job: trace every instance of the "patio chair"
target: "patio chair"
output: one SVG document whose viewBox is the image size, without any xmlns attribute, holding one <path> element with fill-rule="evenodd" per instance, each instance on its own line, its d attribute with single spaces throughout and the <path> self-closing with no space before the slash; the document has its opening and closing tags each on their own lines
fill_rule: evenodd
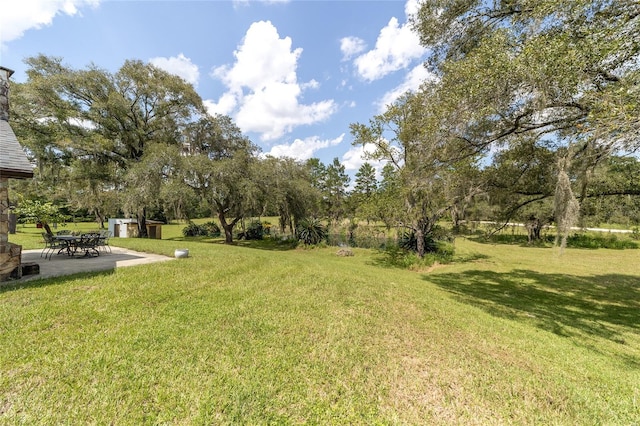
<svg viewBox="0 0 640 426">
<path fill-rule="evenodd" d="M 41 256 L 44 254 L 45 259 L 51 260 L 53 254 L 57 252 L 58 254 L 64 251 L 68 251 L 68 246 L 67 242 L 60 240 L 56 240 L 53 235 L 46 233 L 42 233 L 43 238 L 45 242 L 45 246 L 42 251 Z"/>
<path fill-rule="evenodd" d="M 98 245 L 98 249 L 106 253 L 107 251 L 110 253 L 112 252 L 109 244 L 109 240 L 111 236 L 111 232 L 107 230 L 102 230 L 99 234 Z"/>
<path fill-rule="evenodd" d="M 46 259 L 46 254 L 49 250 L 52 242 L 52 238 L 51 237 L 48 233 L 44 232 L 41 233 L 44 242 L 44 246 L 41 252 L 40 257 L 45 257 Z"/>
<path fill-rule="evenodd" d="M 76 250 L 83 250 L 86 257 L 94 256 L 99 256 L 98 245 L 99 238 L 100 238 L 99 234 L 83 234 L 80 238 L 76 244 Z"/>
</svg>

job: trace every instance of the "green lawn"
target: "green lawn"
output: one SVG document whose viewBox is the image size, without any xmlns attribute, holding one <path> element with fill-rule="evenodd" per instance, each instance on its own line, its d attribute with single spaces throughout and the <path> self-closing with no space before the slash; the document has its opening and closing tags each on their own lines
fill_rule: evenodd
<svg viewBox="0 0 640 426">
<path fill-rule="evenodd" d="M 180 236 L 181 224 L 163 227 L 164 241 L 121 239 L 111 243 L 170 255 L 175 248 L 189 247 L 191 258 L 121 269 L 114 272 L 47 280 L 0 289 L 0 424 L 461 424 L 611 424 L 631 425 L 640 422 L 640 252 L 636 250 L 566 250 L 561 257 L 555 249 L 482 244 L 460 238 L 455 241 L 460 262 L 417 273 L 385 267 L 374 251 L 354 249 L 355 257 L 337 257 L 334 249 L 289 250 L 276 244 L 227 246 L 216 240 L 188 241 Z M 35 231 L 25 227 L 9 240 L 38 247 Z"/>
</svg>

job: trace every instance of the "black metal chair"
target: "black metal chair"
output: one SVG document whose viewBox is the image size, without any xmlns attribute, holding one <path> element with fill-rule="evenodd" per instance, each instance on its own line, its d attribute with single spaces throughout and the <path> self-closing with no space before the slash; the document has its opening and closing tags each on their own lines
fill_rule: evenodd
<svg viewBox="0 0 640 426">
<path fill-rule="evenodd" d="M 65 241 L 55 239 L 54 236 L 47 233 L 42 233 L 43 238 L 45 242 L 45 246 L 41 253 L 41 258 L 44 254 L 45 260 L 47 257 L 50 261 L 53 255 L 56 251 L 58 254 L 64 251 L 68 251 L 68 243 Z"/>
<path fill-rule="evenodd" d="M 85 257 L 99 256 L 99 252 L 98 247 L 100 236 L 99 234 L 83 234 L 80 238 L 76 243 L 75 250 L 81 250 L 85 252 Z"/>
<path fill-rule="evenodd" d="M 51 246 L 52 240 L 53 242 L 52 236 L 45 232 L 42 232 L 41 234 L 45 245 L 44 246 L 41 252 L 40 257 L 47 257 L 47 254 Z"/>
<path fill-rule="evenodd" d="M 102 230 L 104 231 L 100 231 L 98 242 L 98 249 L 106 253 L 107 251 L 110 253 L 112 252 L 109 244 L 109 240 L 111 236 L 111 232 L 107 230 Z"/>
</svg>

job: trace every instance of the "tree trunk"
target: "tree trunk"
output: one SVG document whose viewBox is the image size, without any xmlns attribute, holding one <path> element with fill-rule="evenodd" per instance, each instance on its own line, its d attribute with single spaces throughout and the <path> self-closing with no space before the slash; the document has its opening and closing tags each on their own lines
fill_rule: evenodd
<svg viewBox="0 0 640 426">
<path fill-rule="evenodd" d="M 104 229 L 104 216 L 100 213 L 98 209 L 97 209 L 93 211 L 95 212 L 94 213 L 96 221 L 99 223 L 100 227 L 100 229 Z"/>
<path fill-rule="evenodd" d="M 230 245 L 233 241 L 233 229 L 238 221 L 242 218 L 239 217 L 235 218 L 229 223 L 226 221 L 226 217 L 222 208 L 218 209 L 218 217 L 224 231 L 225 235 L 225 243 Z"/>
<path fill-rule="evenodd" d="M 536 240 L 541 240 L 541 235 L 542 225 L 539 223 L 538 223 L 534 230 L 534 236 Z"/>
<path fill-rule="evenodd" d="M 148 238 L 148 235 L 146 223 L 146 209 L 143 209 L 141 213 L 139 213 L 137 218 L 138 226 L 138 237 L 141 238 Z"/>
<path fill-rule="evenodd" d="M 224 223 L 223 225 L 223 229 L 225 234 L 225 243 L 228 244 L 232 243 L 233 241 L 232 226 L 231 228 L 228 224 Z"/>
<path fill-rule="evenodd" d="M 459 226 L 460 219 L 457 208 L 454 204 L 451 208 L 450 213 L 452 222 L 452 226 L 454 230 L 458 230 Z"/>
<path fill-rule="evenodd" d="M 41 221 L 43 227 L 48 235 L 53 235 L 53 233 L 48 222 L 44 221 Z"/>
<path fill-rule="evenodd" d="M 528 232 L 528 242 L 531 243 L 534 241 L 537 241 L 541 239 L 542 222 L 539 218 L 531 217 L 526 224 L 526 228 Z"/>
<path fill-rule="evenodd" d="M 290 234 L 292 237 L 295 236 L 295 228 L 294 223 L 291 217 L 289 217 L 288 225 L 289 227 Z"/>
<path fill-rule="evenodd" d="M 416 241 L 417 249 L 417 253 L 420 258 L 424 258 L 425 254 L 424 235 L 424 233 L 423 228 L 421 223 L 419 223 L 415 230 Z"/>
</svg>

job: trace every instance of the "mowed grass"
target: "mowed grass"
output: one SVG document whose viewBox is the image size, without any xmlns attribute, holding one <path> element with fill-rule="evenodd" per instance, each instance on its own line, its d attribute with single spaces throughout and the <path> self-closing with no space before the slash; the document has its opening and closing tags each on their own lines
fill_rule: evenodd
<svg viewBox="0 0 640 426">
<path fill-rule="evenodd" d="M 274 244 L 226 246 L 217 240 L 182 239 L 174 226 L 163 227 L 164 240 L 113 239 L 112 244 L 170 255 L 175 248 L 190 248 L 190 258 L 120 269 L 113 272 L 37 281 L 0 288 L 0 424 L 332 424 L 637 424 L 640 420 L 640 253 L 636 250 L 565 250 L 561 257 L 555 249 L 482 244 L 460 238 L 456 242 L 458 262 L 418 273 L 385 267 L 376 251 L 354 249 L 355 257 L 337 257 L 335 248 L 292 250 Z M 10 237 L 11 241 L 31 239 L 26 231 Z"/>
</svg>

